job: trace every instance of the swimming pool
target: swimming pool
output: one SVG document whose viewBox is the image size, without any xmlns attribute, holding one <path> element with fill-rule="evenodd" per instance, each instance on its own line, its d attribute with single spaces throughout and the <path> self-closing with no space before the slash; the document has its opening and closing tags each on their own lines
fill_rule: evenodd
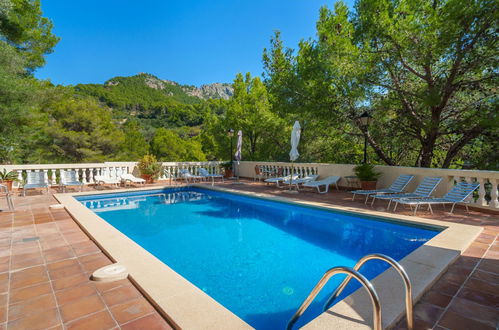
<svg viewBox="0 0 499 330">
<path fill-rule="evenodd" d="M 193 187 L 187 187 L 114 194 L 91 195 L 76 197 L 81 203 L 205 292 L 255 328 L 260 329 L 284 328 L 288 320 L 326 270 L 335 266 L 353 266 L 358 259 L 369 253 L 384 253 L 399 260 L 439 233 L 435 228 L 411 226 L 340 212 L 328 211 Z M 297 326 L 304 324 L 318 315 L 327 296 L 342 279 L 339 275 L 328 286 L 304 315 Z M 374 261 L 366 265 L 363 273 L 371 279 L 385 270 L 385 265 Z M 354 291 L 358 287 L 353 285 L 345 290 L 344 296 Z"/>
</svg>

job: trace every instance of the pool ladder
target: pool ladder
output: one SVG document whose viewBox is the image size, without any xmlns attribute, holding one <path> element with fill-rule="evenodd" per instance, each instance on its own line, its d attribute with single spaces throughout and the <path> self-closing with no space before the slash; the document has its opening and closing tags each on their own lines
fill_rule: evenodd
<svg viewBox="0 0 499 330">
<path fill-rule="evenodd" d="M 338 274 L 345 274 L 349 275 L 345 279 L 332 294 L 323 307 L 323 311 L 326 311 L 347 285 L 353 277 L 361 283 L 364 288 L 368 291 L 373 307 L 374 330 L 382 330 L 381 306 L 378 295 L 371 282 L 358 271 L 367 261 L 376 259 L 384 261 L 391 265 L 398 273 L 402 277 L 405 288 L 405 297 L 407 326 L 408 330 L 413 330 L 412 286 L 408 276 L 403 267 L 397 261 L 390 257 L 382 254 L 370 254 L 361 258 L 353 268 L 341 266 L 332 268 L 327 271 L 319 281 L 287 324 L 287 330 L 291 330 L 293 326 L 303 314 L 318 294 L 331 278 Z"/>
</svg>

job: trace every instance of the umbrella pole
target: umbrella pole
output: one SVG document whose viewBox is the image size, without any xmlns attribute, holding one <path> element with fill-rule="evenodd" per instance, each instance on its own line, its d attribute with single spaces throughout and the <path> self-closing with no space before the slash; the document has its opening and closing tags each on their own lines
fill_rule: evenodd
<svg viewBox="0 0 499 330">
<path fill-rule="evenodd" d="M 294 170 L 294 161 L 292 161 L 291 174 L 290 180 L 289 191 L 293 190 L 292 189 L 293 180 Z"/>
</svg>

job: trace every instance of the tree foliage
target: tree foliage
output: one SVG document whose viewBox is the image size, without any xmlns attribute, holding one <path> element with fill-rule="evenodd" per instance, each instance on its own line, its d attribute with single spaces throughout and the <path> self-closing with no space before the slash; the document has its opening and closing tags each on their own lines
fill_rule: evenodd
<svg viewBox="0 0 499 330">
<path fill-rule="evenodd" d="M 233 129 L 236 135 L 240 129 L 243 133 L 243 160 L 259 160 L 263 159 L 276 160 L 283 158 L 283 147 L 287 147 L 286 128 L 285 122 L 281 118 L 271 111 L 271 106 L 269 101 L 266 87 L 258 77 L 252 77 L 248 72 L 245 76 L 237 74 L 233 84 L 234 94 L 230 100 L 224 102 L 222 107 L 226 110 L 219 114 L 214 113 L 206 123 L 204 132 L 203 145 L 213 153 L 216 158 L 227 158 L 230 147 L 230 140 L 227 134 L 229 129 Z"/>
<path fill-rule="evenodd" d="M 338 2 L 333 10 L 322 7 L 317 25 L 317 39 L 302 40 L 296 53 L 284 48 L 277 33 L 271 43 L 271 49 L 264 52 L 265 82 L 278 109 L 288 108 L 294 111 L 303 111 L 318 118 L 340 134 L 354 135 L 360 130 L 366 136 L 377 157 L 388 164 L 449 167 L 456 158 L 466 158 L 462 151 L 480 140 L 497 134 L 497 6 L 497 1 L 479 0 L 469 1 L 466 6 L 456 0 L 425 1 L 417 0 L 357 0 L 354 12 L 350 12 L 344 3 Z M 369 131 L 359 126 L 355 118 L 367 108 L 375 118 L 377 123 Z"/>
</svg>

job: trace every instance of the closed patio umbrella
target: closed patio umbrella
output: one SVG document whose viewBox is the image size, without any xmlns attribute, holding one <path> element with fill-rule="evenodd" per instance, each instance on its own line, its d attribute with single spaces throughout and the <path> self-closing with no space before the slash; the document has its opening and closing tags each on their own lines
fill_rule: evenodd
<svg viewBox="0 0 499 330">
<path fill-rule="evenodd" d="M 289 190 L 291 190 L 294 172 L 294 161 L 298 160 L 299 155 L 298 148 L 299 143 L 301 134 L 301 127 L 299 123 L 299 121 L 295 121 L 291 134 L 291 149 L 289 154 L 291 162 L 292 162 L 291 177 L 290 187 Z"/>
<path fill-rule="evenodd" d="M 239 129 L 238 134 L 237 146 L 236 149 L 235 158 L 237 162 L 238 165 L 237 178 L 239 182 L 239 162 L 241 161 L 242 157 L 242 131 L 240 130 Z"/>
</svg>

